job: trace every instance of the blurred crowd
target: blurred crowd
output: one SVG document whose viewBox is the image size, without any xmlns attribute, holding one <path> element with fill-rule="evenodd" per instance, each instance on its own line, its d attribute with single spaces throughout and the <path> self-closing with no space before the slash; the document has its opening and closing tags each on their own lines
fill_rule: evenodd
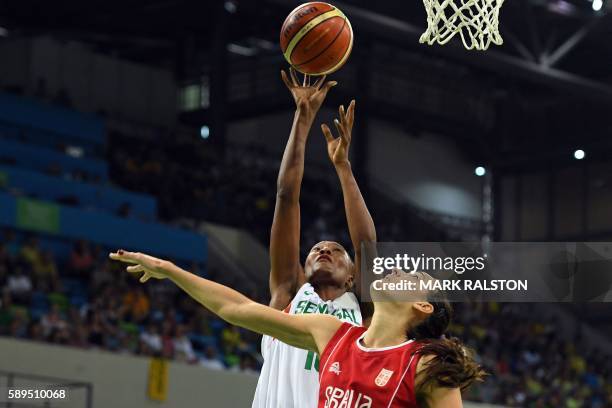
<svg viewBox="0 0 612 408">
<path fill-rule="evenodd" d="M 68 257 L 58 262 L 52 252 L 43 250 L 36 236 L 20 237 L 7 229 L 0 244 L 0 335 L 89 349 L 97 349 L 132 354 L 163 357 L 214 368 L 256 373 L 261 363 L 258 351 L 258 337 L 252 333 L 227 325 L 179 291 L 173 283 L 157 282 L 152 285 L 141 285 L 118 264 L 106 260 L 106 253 L 82 241 L 75 241 Z"/>
<path fill-rule="evenodd" d="M 580 335 L 570 339 L 560 331 L 558 319 L 537 313 L 535 305 L 523 303 L 500 304 L 496 303 L 481 303 L 477 304 L 455 304 L 455 317 L 449 331 L 477 351 L 478 358 L 489 374 L 484 382 L 468 391 L 470 400 L 502 404 L 512 407 L 545 408 L 551 407 L 578 408 L 586 407 L 595 408 L 612 407 L 612 357 L 599 350 L 586 348 Z"/>
<path fill-rule="evenodd" d="M 282 157 L 273 155 L 256 145 L 229 148 L 223 153 L 215 146 L 191 139 L 163 138 L 154 143 L 130 138 L 122 134 L 112 134 L 109 138 L 109 160 L 112 179 L 126 189 L 149 193 L 158 199 L 161 216 L 166 219 L 189 218 L 233 226 L 247 230 L 259 238 L 264 245 L 268 245 L 276 195 L 276 182 Z M 312 164 L 304 172 L 300 202 L 303 250 L 310 250 L 309 246 L 323 240 L 335 240 L 350 248 L 350 242 L 340 186 L 331 164 L 322 168 Z M 379 194 L 368 194 L 370 207 L 374 198 L 384 210 L 374 212 L 379 241 L 400 241 L 410 239 L 444 241 L 443 233 L 424 223 L 404 207 L 387 201 Z M 361 180 L 361 189 L 366 191 L 365 182 Z"/>
</svg>

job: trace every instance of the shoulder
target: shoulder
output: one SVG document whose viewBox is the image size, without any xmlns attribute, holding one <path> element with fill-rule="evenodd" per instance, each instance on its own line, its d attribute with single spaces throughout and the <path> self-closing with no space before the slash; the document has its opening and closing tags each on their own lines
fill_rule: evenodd
<svg viewBox="0 0 612 408">
<path fill-rule="evenodd" d="M 269 306 L 275 309 L 280 310 L 290 309 L 292 303 L 304 297 L 310 288 L 311 290 L 311 285 L 307 282 L 296 288 L 288 284 L 278 285 L 276 289 L 271 294 L 271 300 Z"/>
<path fill-rule="evenodd" d="M 322 350 L 321 355 L 321 359 L 328 357 L 335 352 L 335 350 L 358 337 L 366 331 L 365 327 L 355 325 L 351 323 L 339 321 L 336 317 L 328 316 L 330 325 L 333 321 L 336 327 L 325 346 Z"/>
</svg>

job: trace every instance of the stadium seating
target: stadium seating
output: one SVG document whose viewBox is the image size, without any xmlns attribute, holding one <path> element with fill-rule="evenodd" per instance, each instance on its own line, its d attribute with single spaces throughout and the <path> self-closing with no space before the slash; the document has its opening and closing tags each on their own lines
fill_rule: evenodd
<svg viewBox="0 0 612 408">
<path fill-rule="evenodd" d="M 68 202 L 80 207 L 102 210 L 114 214 L 119 214 L 123 211 L 127 212 L 126 216 L 133 216 L 139 219 L 153 221 L 157 216 L 156 200 L 151 197 L 144 195 L 121 190 L 105 185 L 90 184 L 74 180 L 68 180 L 39 173 L 35 171 L 22 169 L 16 167 L 0 166 L 0 172 L 5 180 L 4 187 L 12 191 L 31 197 L 59 202 Z"/>
</svg>

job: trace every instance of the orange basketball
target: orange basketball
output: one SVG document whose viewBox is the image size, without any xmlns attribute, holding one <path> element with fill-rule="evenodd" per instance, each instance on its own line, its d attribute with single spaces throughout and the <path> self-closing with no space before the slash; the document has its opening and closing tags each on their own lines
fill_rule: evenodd
<svg viewBox="0 0 612 408">
<path fill-rule="evenodd" d="M 337 8 L 330 4 L 321 2 L 311 2 L 300 5 L 292 11 L 283 23 L 280 38 L 281 49 L 287 61 L 297 70 L 305 74 L 316 75 L 330 74 L 341 68 L 347 60 L 351 52 L 353 44 L 353 33 L 351 25 L 346 16 Z"/>
</svg>

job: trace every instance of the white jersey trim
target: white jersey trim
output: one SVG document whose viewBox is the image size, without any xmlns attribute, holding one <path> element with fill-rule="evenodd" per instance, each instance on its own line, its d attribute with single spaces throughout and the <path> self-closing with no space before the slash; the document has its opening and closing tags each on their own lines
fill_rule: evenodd
<svg viewBox="0 0 612 408">
<path fill-rule="evenodd" d="M 414 342 L 414 339 L 411 339 L 405 342 L 398 345 L 379 348 L 368 348 L 362 345 L 362 341 L 365 336 L 367 332 L 366 330 L 356 341 L 357 345 L 359 349 L 365 352 L 374 352 L 385 351 L 394 349 L 402 347 L 411 343 Z"/>
<path fill-rule="evenodd" d="M 390 408 L 393 401 L 394 400 L 399 389 L 404 380 L 406 374 L 410 367 L 415 356 L 415 354 L 413 354 L 396 388 L 386 408 Z"/>
</svg>

